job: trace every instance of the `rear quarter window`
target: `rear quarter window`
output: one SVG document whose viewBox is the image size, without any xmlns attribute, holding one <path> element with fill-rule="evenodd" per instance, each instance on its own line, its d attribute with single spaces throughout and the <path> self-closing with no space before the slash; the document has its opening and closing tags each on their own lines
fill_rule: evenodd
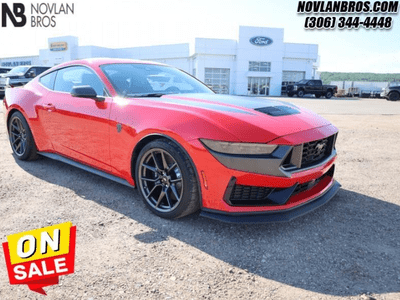
<svg viewBox="0 0 400 300">
<path fill-rule="evenodd" d="M 55 71 L 41 77 L 39 80 L 40 83 L 47 88 L 53 90 L 54 86 L 54 83 L 56 75 L 57 72 Z"/>
</svg>

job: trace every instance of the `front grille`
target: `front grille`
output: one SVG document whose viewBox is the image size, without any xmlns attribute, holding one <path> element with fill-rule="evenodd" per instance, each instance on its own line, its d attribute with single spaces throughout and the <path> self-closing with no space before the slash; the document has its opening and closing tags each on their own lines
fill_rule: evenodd
<svg viewBox="0 0 400 300">
<path fill-rule="evenodd" d="M 229 202 L 233 205 L 264 205 L 275 204 L 266 197 L 274 190 L 272 188 L 264 187 L 250 186 L 238 185 L 234 185 L 233 190 L 229 198 Z"/>
<path fill-rule="evenodd" d="M 295 195 L 305 191 L 309 190 L 319 183 L 325 176 L 323 176 L 319 178 L 302 184 L 298 184 L 292 195 Z"/>
<path fill-rule="evenodd" d="M 302 168 L 310 166 L 319 162 L 326 158 L 332 153 L 335 135 L 322 139 L 305 143 L 303 144 L 303 148 L 301 166 Z"/>
</svg>

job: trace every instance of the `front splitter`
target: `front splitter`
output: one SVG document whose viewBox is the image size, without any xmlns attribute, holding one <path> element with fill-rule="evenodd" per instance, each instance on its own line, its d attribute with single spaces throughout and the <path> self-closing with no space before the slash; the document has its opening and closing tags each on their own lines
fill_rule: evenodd
<svg viewBox="0 0 400 300">
<path fill-rule="evenodd" d="M 287 222 L 306 214 L 322 206 L 331 200 L 342 186 L 335 180 L 330 189 L 329 189 L 323 194 L 301 205 L 286 210 L 263 212 L 241 213 L 231 213 L 219 211 L 203 208 L 200 214 L 201 216 L 220 221 L 228 223 L 241 223 L 245 224 L 266 223 Z"/>
</svg>

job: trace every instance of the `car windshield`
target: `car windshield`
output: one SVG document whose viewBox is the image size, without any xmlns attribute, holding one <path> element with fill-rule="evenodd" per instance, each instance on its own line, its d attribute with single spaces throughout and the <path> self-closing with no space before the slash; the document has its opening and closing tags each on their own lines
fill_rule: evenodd
<svg viewBox="0 0 400 300">
<path fill-rule="evenodd" d="M 396 81 L 398 82 L 390 82 L 388 86 L 391 87 L 395 87 L 400 86 L 400 82 Z"/>
<path fill-rule="evenodd" d="M 299 84 L 305 84 L 309 81 L 304 79 L 298 82 L 296 83 Z"/>
<path fill-rule="evenodd" d="M 25 73 L 29 67 L 27 66 L 18 66 L 20 67 L 16 67 L 12 69 L 11 68 L 11 72 L 10 70 L 7 75 L 18 74 Z"/>
<path fill-rule="evenodd" d="M 172 67 L 158 65 L 134 63 L 118 63 L 116 64 L 108 64 L 100 66 L 102 70 L 112 84 L 118 95 L 125 97 L 159 97 L 166 94 L 193 93 L 214 93 L 208 87 L 194 78 L 184 72 Z"/>
</svg>

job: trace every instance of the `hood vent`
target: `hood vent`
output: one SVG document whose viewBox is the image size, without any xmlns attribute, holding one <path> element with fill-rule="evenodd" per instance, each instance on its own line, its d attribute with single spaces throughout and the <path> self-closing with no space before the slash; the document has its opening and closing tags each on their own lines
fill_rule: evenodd
<svg viewBox="0 0 400 300">
<path fill-rule="evenodd" d="M 271 107 L 256 108 L 255 110 L 269 115 L 272 116 L 282 116 L 298 114 L 300 113 L 300 111 L 294 108 L 287 106 L 269 106 Z"/>
</svg>

